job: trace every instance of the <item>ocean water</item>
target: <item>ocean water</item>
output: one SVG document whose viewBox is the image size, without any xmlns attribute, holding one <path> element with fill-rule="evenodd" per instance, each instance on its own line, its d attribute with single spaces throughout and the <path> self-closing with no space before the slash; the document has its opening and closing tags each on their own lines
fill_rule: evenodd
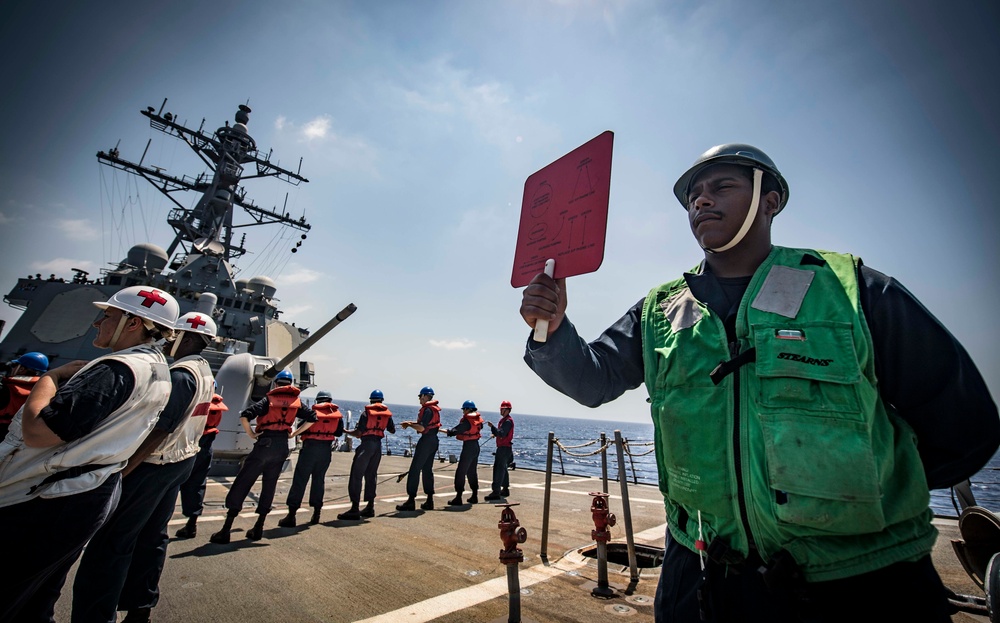
<svg viewBox="0 0 1000 623">
<path fill-rule="evenodd" d="M 552 432 L 559 443 L 553 451 L 553 473 L 599 477 L 602 473 L 601 453 L 593 454 L 601 448 L 600 437 L 603 432 L 609 442 L 613 442 L 615 430 L 619 430 L 629 450 L 624 456 L 625 475 L 629 482 L 657 485 L 656 459 L 652 452 L 653 423 L 619 422 L 522 414 L 515 412 L 514 460 L 517 466 L 544 471 L 546 467 L 548 434 Z M 994 512 L 1000 512 L 1000 452 L 971 480 L 973 492 L 978 504 Z M 412 452 L 418 433 L 399 427 L 400 422 L 416 420 L 418 406 L 388 404 L 397 427 L 397 434 L 385 436 L 384 451 L 397 456 Z M 930 505 L 936 515 L 957 518 L 958 512 L 950 490 L 932 490 Z M 462 442 L 440 434 L 439 456 L 448 459 L 450 455 L 459 456 Z M 484 426 L 480 464 L 492 465 L 495 442 L 488 438 L 489 427 Z M 342 411 L 351 411 L 351 428 L 367 402 L 334 399 Z M 616 449 L 613 444 L 607 448 L 607 467 L 609 480 L 617 480 L 619 469 Z M 444 429 L 454 427 L 463 415 L 460 409 L 443 408 L 441 417 Z M 500 418 L 499 412 L 479 411 L 485 420 L 496 424 Z"/>
</svg>

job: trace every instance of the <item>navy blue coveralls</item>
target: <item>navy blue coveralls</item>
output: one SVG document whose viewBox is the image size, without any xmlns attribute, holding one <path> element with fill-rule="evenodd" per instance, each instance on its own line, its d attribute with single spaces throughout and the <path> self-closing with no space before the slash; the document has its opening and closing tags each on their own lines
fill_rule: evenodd
<svg viewBox="0 0 1000 623">
<path fill-rule="evenodd" d="M 467 478 L 471 490 L 475 494 L 479 488 L 477 468 L 480 452 L 480 438 L 464 440 L 456 470 L 454 481 L 456 493 L 459 497 L 464 491 L 464 485 Z M 453 436 L 469 431 L 472 425 L 464 417 L 454 428 L 447 431 L 447 436 Z"/>
<path fill-rule="evenodd" d="M 513 462 L 513 452 L 511 446 L 502 446 L 498 445 L 496 449 L 492 472 L 492 476 L 491 493 L 495 496 L 504 496 L 509 495 L 509 475 L 508 468 L 509 464 Z M 499 427 L 490 424 L 491 431 L 494 436 L 501 439 L 510 433 L 510 429 L 513 425 L 513 421 L 507 420 L 502 422 Z"/>
<path fill-rule="evenodd" d="M 67 496 L 48 498 L 36 497 L 26 502 L 0 508 L 0 534 L 17 537 L 5 539 L 4 565 L 9 570 L 6 580 L 0 582 L 0 620 L 50 621 L 67 575 L 88 541 L 115 510 L 121 493 L 121 474 L 116 472 L 95 489 Z M 83 438 L 110 414 L 117 410 L 132 393 L 135 383 L 134 376 L 126 365 L 109 360 L 81 373 L 60 388 L 48 406 L 41 410 L 39 416 L 54 433 L 67 443 Z"/>
<path fill-rule="evenodd" d="M 257 439 L 249 455 L 245 458 L 243 466 L 238 473 L 225 501 L 225 505 L 230 515 L 235 515 L 241 510 L 244 501 L 259 477 L 263 475 L 262 484 L 256 511 L 258 515 L 266 515 L 270 512 L 278 479 L 285 461 L 290 453 L 288 430 L 264 430 Z M 269 399 L 266 397 L 248 407 L 242 412 L 240 417 L 253 420 L 267 413 L 269 409 Z M 310 407 L 300 406 L 296 417 L 306 422 L 316 422 L 317 416 Z"/>
<path fill-rule="evenodd" d="M 433 461 L 439 446 L 438 429 L 430 430 L 424 429 L 416 445 L 407 478 L 406 491 L 410 498 L 414 498 L 418 491 L 418 482 L 422 479 L 424 493 L 429 496 L 434 495 Z M 429 426 L 434 416 L 434 411 L 431 407 L 422 406 L 417 422 L 424 427 Z"/>
<path fill-rule="evenodd" d="M 357 507 L 360 503 L 362 491 L 362 478 L 364 481 L 364 500 L 369 503 L 374 501 L 376 495 L 377 473 L 382 454 L 381 450 L 382 438 L 377 435 L 362 433 L 358 446 L 353 457 L 348 486 L 348 494 L 353 506 Z M 366 430 L 367 424 L 367 415 L 363 410 L 357 426 L 357 430 Z M 395 426 L 391 416 L 387 423 L 385 430 L 390 433 L 395 434 Z"/>
<path fill-rule="evenodd" d="M 188 477 L 195 460 L 193 456 L 175 463 L 157 464 L 142 462 L 122 480 L 121 499 L 116 510 L 90 541 L 83 554 L 74 580 L 72 615 L 73 623 L 116 622 L 116 611 L 155 607 L 158 600 L 158 583 L 165 561 L 168 536 L 166 529 L 175 507 L 179 487 Z M 153 429 L 172 433 L 182 422 L 196 390 L 195 378 L 187 369 L 177 368 L 171 370 L 172 389 L 168 403 Z"/>
<path fill-rule="evenodd" d="M 303 441 L 298 456 L 291 486 L 286 499 L 286 505 L 291 509 L 298 509 L 301 504 L 307 483 L 311 479 L 309 499 L 309 505 L 315 509 L 322 508 L 325 494 L 325 475 L 331 462 L 332 440 L 323 440 L 306 437 Z M 344 431 L 344 422 L 341 418 L 334 435 L 340 437 Z"/>
</svg>

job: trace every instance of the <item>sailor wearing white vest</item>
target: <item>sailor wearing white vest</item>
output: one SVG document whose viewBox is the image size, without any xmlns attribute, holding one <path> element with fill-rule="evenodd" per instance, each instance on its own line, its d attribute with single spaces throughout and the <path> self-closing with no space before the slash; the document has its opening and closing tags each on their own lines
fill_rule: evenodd
<svg viewBox="0 0 1000 623">
<path fill-rule="evenodd" d="M 175 339 L 164 346 L 164 352 L 175 359 L 170 368 L 172 390 L 167 405 L 152 431 L 132 457 L 123 471 L 121 499 L 116 510 L 90 541 L 81 559 L 73 589 L 72 621 L 106 621 L 114 623 L 118 610 L 129 610 L 128 621 L 147 621 L 151 610 L 158 602 L 158 582 L 165 562 L 168 539 L 167 525 L 173 513 L 180 485 L 188 478 L 193 467 L 214 391 L 214 380 L 211 369 L 201 353 L 216 337 L 216 325 L 208 314 L 191 312 L 180 317 L 175 326 Z"/>
<path fill-rule="evenodd" d="M 91 362 L 77 361 L 54 368 L 40 378 L 20 411 L 14 416 L 8 436 L 0 444 L 0 534 L 17 537 L 7 539 L 4 565 L 14 571 L 0 586 L 0 620 L 50 620 L 66 576 L 86 543 L 114 510 L 120 495 L 120 471 L 151 430 L 170 395 L 169 373 L 163 353 L 152 345 L 155 340 L 171 333 L 179 313 L 178 303 L 167 293 L 151 287 L 135 286 L 118 291 L 108 301 L 94 304 L 104 311 L 94 324 L 98 331 L 93 345 L 113 352 Z"/>
</svg>

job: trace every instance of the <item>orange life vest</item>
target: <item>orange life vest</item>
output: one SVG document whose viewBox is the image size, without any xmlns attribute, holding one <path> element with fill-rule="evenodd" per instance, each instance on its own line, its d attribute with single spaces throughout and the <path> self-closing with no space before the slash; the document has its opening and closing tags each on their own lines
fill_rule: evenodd
<svg viewBox="0 0 1000 623">
<path fill-rule="evenodd" d="M 431 409 L 433 413 L 430 423 L 423 428 L 422 435 L 432 434 L 436 434 L 441 427 L 440 416 L 441 409 L 438 405 L 438 401 L 433 400 L 427 402 L 422 405 L 418 413 L 418 423 L 420 423 L 420 419 L 423 414 L 425 408 Z"/>
<path fill-rule="evenodd" d="M 392 415 L 391 411 L 384 405 L 380 403 L 365 405 L 366 423 L 366 427 L 361 432 L 361 436 L 375 436 L 380 438 L 384 437 L 386 427 Z"/>
<path fill-rule="evenodd" d="M 338 405 L 330 402 L 314 404 L 313 409 L 316 413 L 317 417 L 317 421 L 309 428 L 300 435 L 304 439 L 313 439 L 326 441 L 333 440 L 338 429 L 342 418 L 342 414 L 339 410 Z"/>
<path fill-rule="evenodd" d="M 203 434 L 219 433 L 218 427 L 221 422 L 223 412 L 229 410 L 223 401 L 222 395 L 214 394 L 211 401 L 208 411 L 208 416 L 206 422 L 205 429 Z"/>
<path fill-rule="evenodd" d="M 9 425 L 17 411 L 22 407 L 35 384 L 36 384 L 40 377 L 13 376 L 3 378 L 2 383 L 3 387 L 7 389 L 9 396 L 8 404 L 0 411 L 0 424 L 5 424 Z"/>
<path fill-rule="evenodd" d="M 269 407 L 268 412 L 257 419 L 256 431 L 273 430 L 290 431 L 301 406 L 299 398 L 300 389 L 294 386 L 282 386 L 271 390 L 267 395 Z"/>
<path fill-rule="evenodd" d="M 456 434 L 456 439 L 463 441 L 480 439 L 481 435 L 480 432 L 484 424 L 481 416 L 478 411 L 468 414 L 463 414 L 463 419 L 469 422 L 471 428 L 464 432 Z"/>
<path fill-rule="evenodd" d="M 512 442 L 514 431 L 514 422 L 510 415 L 502 417 L 498 423 L 498 429 L 506 421 L 510 421 L 511 426 L 508 434 L 502 437 L 498 436 L 496 438 L 497 447 L 507 446 L 505 447 L 512 447 Z"/>
</svg>

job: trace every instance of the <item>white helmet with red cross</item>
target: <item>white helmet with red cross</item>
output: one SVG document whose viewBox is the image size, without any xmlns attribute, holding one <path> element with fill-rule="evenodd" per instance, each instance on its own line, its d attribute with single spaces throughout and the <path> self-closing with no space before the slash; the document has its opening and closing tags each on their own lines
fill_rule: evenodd
<svg viewBox="0 0 1000 623">
<path fill-rule="evenodd" d="M 188 332 L 200 334 L 209 342 L 214 341 L 217 335 L 217 326 L 213 319 L 207 314 L 199 312 L 188 312 L 178 318 L 177 322 L 173 329 L 177 332 Z"/>
<path fill-rule="evenodd" d="M 174 297 L 162 290 L 148 286 L 131 286 L 117 292 L 109 298 L 107 302 L 93 302 L 96 307 L 103 309 L 110 307 L 120 309 L 128 314 L 151 322 L 168 331 L 173 329 L 179 316 L 179 306 Z"/>
</svg>

